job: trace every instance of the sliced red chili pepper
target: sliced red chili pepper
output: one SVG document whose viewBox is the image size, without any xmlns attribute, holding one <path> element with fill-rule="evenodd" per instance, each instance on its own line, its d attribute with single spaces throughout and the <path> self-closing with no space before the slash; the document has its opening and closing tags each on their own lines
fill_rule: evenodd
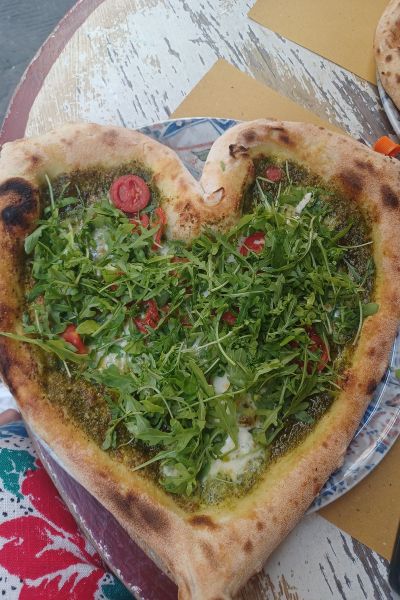
<svg viewBox="0 0 400 600">
<path fill-rule="evenodd" d="M 322 338 L 315 331 L 312 327 L 307 330 L 307 332 L 311 341 L 310 348 L 311 352 L 315 352 L 320 349 L 322 352 L 317 368 L 318 372 L 321 372 L 327 365 L 329 357 L 328 350 Z"/>
<path fill-rule="evenodd" d="M 265 177 L 269 180 L 275 183 L 280 182 L 283 176 L 283 172 L 281 168 L 280 167 L 271 165 L 271 166 L 267 167 L 265 171 Z"/>
<path fill-rule="evenodd" d="M 222 315 L 221 320 L 231 326 L 235 325 L 236 321 L 237 321 L 237 317 L 233 312 L 229 311 L 225 311 Z"/>
<path fill-rule="evenodd" d="M 152 247 L 153 250 L 157 250 L 161 244 L 161 239 L 164 232 L 165 226 L 167 222 L 166 216 L 164 211 L 161 207 L 157 207 L 154 211 L 156 218 L 154 222 L 152 222 L 152 227 L 159 225 L 158 229 L 154 237 L 154 243 Z"/>
<path fill-rule="evenodd" d="M 70 324 L 60 336 L 67 342 L 73 345 L 77 350 L 78 354 L 87 354 L 88 350 L 76 329 L 76 325 Z"/>
<path fill-rule="evenodd" d="M 149 216 L 145 213 L 138 218 L 138 217 L 131 219 L 130 218 L 130 223 L 134 225 L 132 229 L 132 233 L 136 232 L 138 229 L 138 225 L 142 225 L 143 228 L 148 229 L 150 222 Z"/>
<path fill-rule="evenodd" d="M 245 238 L 245 239 L 239 251 L 242 256 L 247 256 L 250 250 L 251 251 L 256 253 L 260 253 L 263 249 L 265 244 L 265 232 L 258 231 Z"/>
<path fill-rule="evenodd" d="M 150 200 L 150 190 L 147 184 L 141 177 L 134 175 L 125 175 L 116 179 L 112 184 L 110 190 L 110 196 L 113 203 L 117 208 L 126 213 L 138 213 L 146 207 Z"/>
</svg>

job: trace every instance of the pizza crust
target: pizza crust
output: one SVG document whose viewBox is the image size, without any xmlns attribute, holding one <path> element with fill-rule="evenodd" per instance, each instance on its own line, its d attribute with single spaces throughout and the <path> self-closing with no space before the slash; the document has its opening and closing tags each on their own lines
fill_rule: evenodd
<svg viewBox="0 0 400 600">
<path fill-rule="evenodd" d="M 395 160 L 377 154 L 355 141 L 314 126 L 298 123 L 260 120 L 235 126 L 218 139 L 211 150 L 199 185 L 171 151 L 135 132 L 92 125 L 70 125 L 37 139 L 17 141 L 4 147 L 0 161 L 0 331 L 19 331 L 23 298 L 22 276 L 24 259 L 23 240 L 33 227 L 40 211 L 39 188 L 46 172 L 50 178 L 59 174 L 100 165 L 109 168 L 133 159 L 141 160 L 156 173 L 157 183 L 163 195 L 163 206 L 171 222 L 169 234 L 186 239 L 197 235 L 204 225 L 221 228 L 239 219 L 243 194 L 254 178 L 253 159 L 265 153 L 299 163 L 336 188 L 366 214 L 373 226 L 374 256 L 377 273 L 374 296 L 381 308 L 366 320 L 350 367 L 346 372 L 342 392 L 306 439 L 268 468 L 261 480 L 248 494 L 227 508 L 210 507 L 199 513 L 185 512 L 161 489 L 141 475 L 114 461 L 71 423 L 65 422 L 60 408 L 51 405 L 41 386 L 41 366 L 31 348 L 0 336 L 0 363 L 1 371 L 30 427 L 52 447 L 70 473 L 110 510 L 139 546 L 179 585 L 179 599 L 212 600 L 231 598 L 252 575 L 261 569 L 269 555 L 299 520 L 332 471 L 339 466 L 370 399 L 385 370 L 400 316 L 399 167 Z"/>
<path fill-rule="evenodd" d="M 375 34 L 374 49 L 376 61 L 380 79 L 384 88 L 400 111 L 400 0 L 391 0 L 388 4 L 379 21 Z"/>
</svg>

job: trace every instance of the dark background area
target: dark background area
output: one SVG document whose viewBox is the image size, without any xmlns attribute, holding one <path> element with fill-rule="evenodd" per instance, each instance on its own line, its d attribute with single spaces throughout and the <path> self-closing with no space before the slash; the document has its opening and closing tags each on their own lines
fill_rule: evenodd
<svg viewBox="0 0 400 600">
<path fill-rule="evenodd" d="M 37 51 L 59 21 L 70 8 L 75 4 L 76 0 L 0 0 L 0 124 L 2 123 L 11 96 L 23 73 Z"/>
</svg>

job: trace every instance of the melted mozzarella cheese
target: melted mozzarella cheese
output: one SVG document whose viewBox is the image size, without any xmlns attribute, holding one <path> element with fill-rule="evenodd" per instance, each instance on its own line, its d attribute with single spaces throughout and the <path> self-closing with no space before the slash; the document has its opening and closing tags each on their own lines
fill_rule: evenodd
<svg viewBox="0 0 400 600">
<path fill-rule="evenodd" d="M 127 354 L 122 354 L 124 355 L 119 356 L 115 353 L 111 352 L 104 357 L 101 362 L 100 367 L 102 370 L 114 364 L 120 371 L 124 371 L 129 363 Z"/>
<path fill-rule="evenodd" d="M 239 425 L 238 440 L 238 446 L 235 450 L 235 444 L 229 435 L 221 450 L 226 456 L 222 459 L 215 460 L 212 464 L 206 478 L 211 479 L 220 475 L 229 477 L 234 482 L 238 480 L 241 474 L 245 472 L 250 462 L 262 456 L 262 447 L 256 444 L 249 430 L 245 427 Z"/>
<path fill-rule="evenodd" d="M 162 466 L 161 469 L 162 474 L 166 477 L 177 477 L 179 474 L 179 472 L 177 468 L 173 466 L 171 466 L 167 464 L 167 465 Z"/>
<path fill-rule="evenodd" d="M 309 203 L 312 199 L 312 194 L 311 192 L 307 192 L 304 196 L 302 200 L 299 202 L 295 208 L 295 211 L 296 215 L 300 215 L 301 213 L 304 209 Z"/>
<path fill-rule="evenodd" d="M 101 228 L 97 228 L 93 235 L 93 239 L 95 243 L 95 247 L 93 251 L 93 256 L 96 260 L 96 258 L 100 258 L 106 254 L 108 250 L 108 246 L 104 239 L 104 232 Z"/>
<path fill-rule="evenodd" d="M 216 394 L 222 394 L 226 392 L 229 388 L 230 386 L 230 382 L 226 373 L 224 375 L 220 376 L 215 376 L 213 379 L 212 383 Z"/>
<path fill-rule="evenodd" d="M 170 252 L 170 248 L 168 244 L 167 243 L 163 243 L 163 244 L 158 250 L 160 254 L 164 256 L 164 255 L 168 255 Z"/>
</svg>

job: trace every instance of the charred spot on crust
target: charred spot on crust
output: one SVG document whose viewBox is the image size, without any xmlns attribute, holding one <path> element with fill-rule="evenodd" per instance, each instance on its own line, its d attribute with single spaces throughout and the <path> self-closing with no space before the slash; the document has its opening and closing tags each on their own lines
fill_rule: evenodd
<svg viewBox="0 0 400 600">
<path fill-rule="evenodd" d="M 366 171 L 372 173 L 376 173 L 376 169 L 371 161 L 367 160 L 366 161 L 362 160 L 355 160 L 354 163 L 355 167 L 361 170 Z"/>
<path fill-rule="evenodd" d="M 376 348 L 373 346 L 368 349 L 367 353 L 369 356 L 374 357 L 376 354 Z"/>
<path fill-rule="evenodd" d="M 368 395 L 373 394 L 377 386 L 377 382 L 373 379 L 367 383 L 366 391 Z"/>
<path fill-rule="evenodd" d="M 257 521 L 256 526 L 256 527 L 258 531 L 262 531 L 265 527 L 264 523 L 260 521 Z"/>
<path fill-rule="evenodd" d="M 159 510 L 140 502 L 139 501 L 137 508 L 140 515 L 147 526 L 155 531 L 159 532 L 161 531 L 165 533 L 169 528 L 169 524 L 168 520 L 164 514 Z"/>
<path fill-rule="evenodd" d="M 127 514 L 133 520 L 139 520 L 147 528 L 157 532 L 161 532 L 165 535 L 169 529 L 169 523 L 167 517 L 158 509 L 148 505 L 132 492 L 130 492 L 125 495 L 118 493 L 114 491 L 110 498 L 117 503 L 120 509 L 125 515 Z"/>
<path fill-rule="evenodd" d="M 243 548 L 246 553 L 250 553 L 253 549 L 253 544 L 249 538 L 245 543 L 243 547 Z"/>
<path fill-rule="evenodd" d="M 322 485 L 318 482 L 319 483 L 315 482 L 313 486 L 313 495 L 316 496 L 318 496 L 317 495 L 321 489 Z"/>
<path fill-rule="evenodd" d="M 218 528 L 218 525 L 212 520 L 210 516 L 206 515 L 193 515 L 193 516 L 189 518 L 189 520 L 190 524 L 196 527 L 207 527 L 214 530 Z"/>
<path fill-rule="evenodd" d="M 285 130 L 284 130 L 280 133 L 279 138 L 279 140 L 284 144 L 289 146 L 293 145 L 293 141 L 292 141 L 287 133 L 284 133 Z"/>
<path fill-rule="evenodd" d="M 359 196 L 363 188 L 363 184 L 361 176 L 357 172 L 352 170 L 344 171 L 339 175 L 339 180 L 345 192 L 349 197 L 353 199 Z"/>
<path fill-rule="evenodd" d="M 0 185 L 0 196 L 9 195 L 12 202 L 2 210 L 1 217 L 4 223 L 7 227 L 14 226 L 27 227 L 27 217 L 35 210 L 36 206 L 35 190 L 29 182 L 21 178 L 11 178 Z"/>
<path fill-rule="evenodd" d="M 396 83 L 400 84 L 400 74 L 396 74 L 395 79 L 396 79 Z"/>
<path fill-rule="evenodd" d="M 30 163 L 33 168 L 38 166 L 42 161 L 41 157 L 34 154 L 27 154 L 27 159 Z"/>
<path fill-rule="evenodd" d="M 207 542 L 201 541 L 200 543 L 203 553 L 207 559 L 210 563 L 214 563 L 216 559 L 215 553 L 213 547 Z"/>
<path fill-rule="evenodd" d="M 246 143 L 250 144 L 256 140 L 257 136 L 256 131 L 255 133 L 254 129 L 249 129 L 251 130 L 248 130 L 243 133 L 243 137 Z"/>
<path fill-rule="evenodd" d="M 103 136 L 103 140 L 105 144 L 111 147 L 115 146 L 116 141 L 118 137 L 118 131 L 116 130 L 111 129 L 104 132 Z"/>
<path fill-rule="evenodd" d="M 8 353 L 6 347 L 5 349 L 3 345 L 2 349 L 0 346 L 0 371 L 6 380 L 7 380 L 9 372 L 13 362 Z"/>
<path fill-rule="evenodd" d="M 229 153 L 231 157 L 235 158 L 238 156 L 246 156 L 248 152 L 248 148 L 242 145 L 236 144 L 230 144 L 229 147 Z"/>
<path fill-rule="evenodd" d="M 389 186 L 390 185 L 385 184 L 381 186 L 381 189 L 382 201 L 384 205 L 390 208 L 398 208 L 399 204 L 399 201 L 398 196 L 394 190 Z"/>
<path fill-rule="evenodd" d="M 385 57 L 385 62 L 387 62 L 387 63 L 391 61 L 392 60 L 392 56 L 393 55 L 389 54 Z"/>
<path fill-rule="evenodd" d="M 194 225 L 198 221 L 199 217 L 198 212 L 193 206 L 190 201 L 184 201 L 176 204 L 176 210 L 179 215 L 180 222 L 184 224 L 186 223 Z"/>
</svg>

